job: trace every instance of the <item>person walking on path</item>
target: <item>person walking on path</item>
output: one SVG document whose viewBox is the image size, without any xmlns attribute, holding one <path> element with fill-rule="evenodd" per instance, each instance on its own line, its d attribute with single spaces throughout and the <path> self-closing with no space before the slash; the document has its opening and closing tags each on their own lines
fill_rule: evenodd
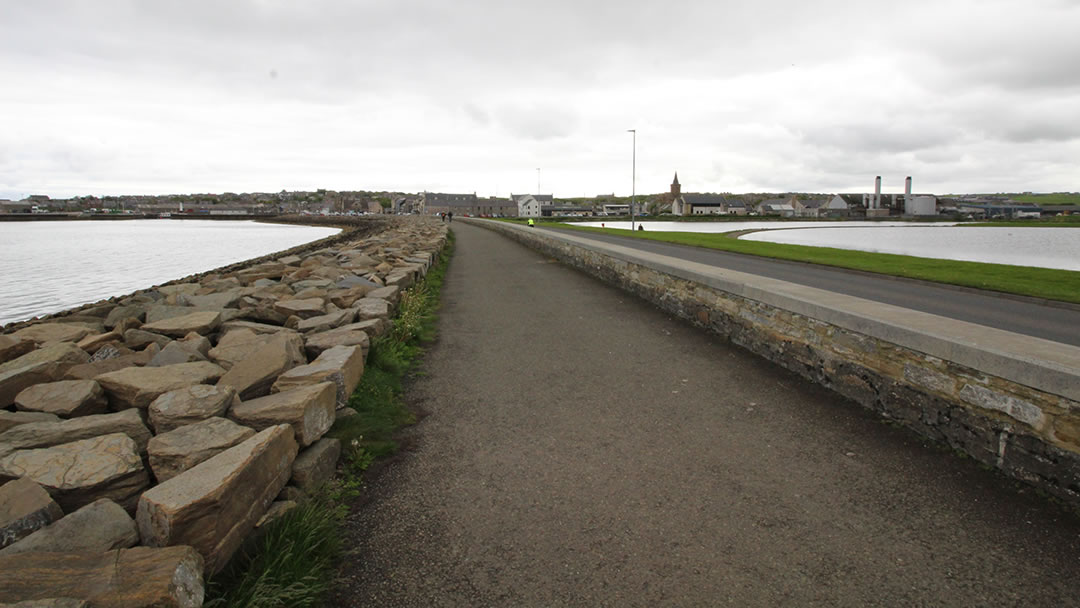
<svg viewBox="0 0 1080 608">
<path fill-rule="evenodd" d="M 447 215 L 447 223 L 452 223 L 453 215 L 453 213 L 452 212 L 448 212 Z"/>
</svg>

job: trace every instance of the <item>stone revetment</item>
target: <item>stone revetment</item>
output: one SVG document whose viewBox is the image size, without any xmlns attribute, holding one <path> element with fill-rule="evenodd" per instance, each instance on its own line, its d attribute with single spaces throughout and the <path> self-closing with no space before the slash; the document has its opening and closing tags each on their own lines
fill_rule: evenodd
<svg viewBox="0 0 1080 608">
<path fill-rule="evenodd" d="M 378 218 L 346 229 L 342 234 L 301 247 L 33 321 L 10 325 L 0 337 L 0 605 L 197 607 L 203 604 L 205 578 L 219 571 L 268 513 L 279 515 L 291 504 L 332 477 L 340 449 L 337 440 L 324 437 L 361 378 L 370 341 L 389 329 L 401 292 L 425 274 L 446 242 L 446 225 L 421 218 Z"/>
</svg>

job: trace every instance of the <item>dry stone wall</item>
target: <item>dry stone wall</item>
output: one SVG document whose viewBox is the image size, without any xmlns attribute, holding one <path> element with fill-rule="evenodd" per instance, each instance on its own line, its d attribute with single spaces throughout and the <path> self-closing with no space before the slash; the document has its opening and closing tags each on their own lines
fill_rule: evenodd
<svg viewBox="0 0 1080 608">
<path fill-rule="evenodd" d="M 576 242 L 572 236 L 553 237 L 541 231 L 485 220 L 482 225 L 635 294 L 696 325 L 709 330 L 924 435 L 1074 505 L 1080 507 L 1080 349 L 811 289 L 748 276 L 731 280 L 719 279 L 705 267 L 696 268 L 658 256 L 642 255 Z"/>
<path fill-rule="evenodd" d="M 0 341 L 0 603 L 63 598 L 92 605 L 157 606 L 201 606 L 204 578 L 220 570 L 247 536 L 332 476 L 341 450 L 338 441 L 323 437 L 359 382 L 370 342 L 389 328 L 400 291 L 424 275 L 446 242 L 446 226 L 424 218 L 402 218 L 374 224 L 296 249 L 26 323 L 8 325 Z M 102 580 L 114 563 L 125 563 L 144 576 Z"/>
</svg>

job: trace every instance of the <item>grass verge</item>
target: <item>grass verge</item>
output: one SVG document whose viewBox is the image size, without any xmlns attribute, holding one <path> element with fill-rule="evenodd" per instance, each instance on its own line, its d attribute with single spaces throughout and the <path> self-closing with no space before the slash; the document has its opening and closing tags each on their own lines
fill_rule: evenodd
<svg viewBox="0 0 1080 608">
<path fill-rule="evenodd" d="M 348 503 L 358 495 L 363 473 L 374 460 L 394 453 L 399 448 L 393 437 L 401 427 L 414 423 L 415 418 L 402 399 L 402 381 L 422 352 L 423 344 L 434 339 L 437 307 L 447 265 L 453 250 L 453 234 L 449 232 L 447 244 L 424 279 L 402 294 L 398 313 L 389 332 L 372 342 L 363 377 L 348 404 L 359 414 L 338 420 L 327 436 L 342 440 L 342 453 L 338 477 L 301 504 L 267 526 L 263 532 L 246 543 L 223 571 L 209 581 L 205 606 L 209 608 L 300 608 L 320 606 L 332 584 L 341 550 L 341 527 L 348 513 Z"/>
<path fill-rule="evenodd" d="M 712 233 L 630 231 L 579 226 L 552 222 L 548 226 L 562 229 L 602 233 L 694 246 L 770 258 L 811 263 L 1013 294 L 1080 304 L 1080 272 L 1054 269 L 926 258 L 893 254 L 862 252 L 833 248 L 746 241 Z"/>
</svg>

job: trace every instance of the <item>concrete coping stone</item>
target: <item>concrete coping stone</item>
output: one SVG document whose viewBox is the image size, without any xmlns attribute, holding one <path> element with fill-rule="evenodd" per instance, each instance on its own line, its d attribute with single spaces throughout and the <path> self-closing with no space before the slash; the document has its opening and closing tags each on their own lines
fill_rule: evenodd
<svg viewBox="0 0 1080 608">
<path fill-rule="evenodd" d="M 1074 346 L 816 288 L 596 241 L 568 234 L 539 231 L 523 226 L 490 220 L 469 220 L 521 232 L 536 238 L 547 238 L 560 241 L 621 260 L 650 268 L 667 274 L 827 323 L 1025 385 L 1049 393 L 1080 401 L 1080 348 Z"/>
</svg>

